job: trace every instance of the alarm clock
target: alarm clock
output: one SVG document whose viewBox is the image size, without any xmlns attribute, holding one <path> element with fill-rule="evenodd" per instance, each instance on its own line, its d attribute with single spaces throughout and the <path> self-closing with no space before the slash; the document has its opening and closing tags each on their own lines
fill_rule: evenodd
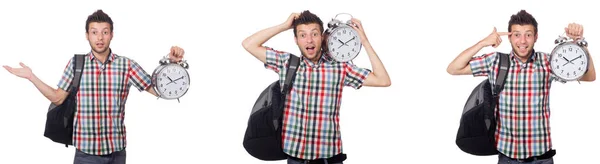
<svg viewBox="0 0 600 164">
<path fill-rule="evenodd" d="M 584 38 L 576 40 L 570 39 L 563 36 L 559 36 L 555 41 L 556 46 L 552 51 L 550 56 L 551 68 L 552 73 L 562 82 L 573 81 L 578 80 L 586 73 L 588 69 L 589 60 L 588 51 L 584 48 L 587 47 L 587 43 Z"/>
<path fill-rule="evenodd" d="M 328 28 L 325 32 L 326 39 L 326 43 L 327 51 L 331 57 L 335 60 L 339 62 L 347 62 L 352 60 L 357 57 L 357 56 L 361 50 L 362 45 L 361 40 L 356 30 L 353 29 L 352 26 L 356 26 L 350 20 L 343 22 L 337 18 L 341 14 L 345 14 L 347 13 L 340 13 L 335 16 L 328 24 Z M 352 18 L 351 14 L 347 14 L 348 15 Z"/>
<path fill-rule="evenodd" d="M 163 57 L 159 62 L 160 65 L 155 69 L 152 75 L 152 82 L 154 91 L 158 94 L 158 98 L 161 98 L 169 100 L 172 99 L 177 99 L 179 102 L 179 98 L 185 95 L 189 88 L 190 84 L 190 78 L 187 70 L 189 66 L 186 61 L 183 61 L 175 63 L 171 62 L 167 57 Z"/>
</svg>

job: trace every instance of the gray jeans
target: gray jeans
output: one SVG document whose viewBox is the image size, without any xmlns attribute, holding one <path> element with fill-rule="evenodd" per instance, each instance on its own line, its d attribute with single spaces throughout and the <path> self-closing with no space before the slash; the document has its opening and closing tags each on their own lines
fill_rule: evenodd
<svg viewBox="0 0 600 164">
<path fill-rule="evenodd" d="M 126 152 L 124 148 L 123 150 L 114 152 L 112 154 L 106 155 L 93 155 L 87 154 L 78 150 L 77 149 L 75 155 L 74 160 L 74 164 L 125 164 L 126 162 Z"/>
<path fill-rule="evenodd" d="M 535 160 L 531 162 L 520 162 L 510 158 L 500 153 L 499 156 L 498 164 L 553 164 L 553 158 L 539 160 Z"/>
</svg>

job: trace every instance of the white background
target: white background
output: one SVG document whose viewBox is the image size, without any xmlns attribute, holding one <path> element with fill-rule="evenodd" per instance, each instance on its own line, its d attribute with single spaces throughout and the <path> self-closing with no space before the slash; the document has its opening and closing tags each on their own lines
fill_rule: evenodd
<svg viewBox="0 0 600 164">
<path fill-rule="evenodd" d="M 131 89 L 126 109 L 127 140 L 127 161 L 134 164 L 143 163 L 286 163 L 260 161 L 248 155 L 241 145 L 250 111 L 260 92 L 278 76 L 266 68 L 240 46 L 243 39 L 257 31 L 284 22 L 290 13 L 308 10 L 319 15 L 325 24 L 338 13 L 347 12 L 362 20 L 367 36 L 390 74 L 392 86 L 388 88 L 363 88 L 359 90 L 348 88 L 344 91 L 341 113 L 341 123 L 344 152 L 348 154 L 347 164 L 380 163 L 496 163 L 497 156 L 478 157 L 463 153 L 454 143 L 464 102 L 473 88 L 483 79 L 470 76 L 452 76 L 446 73 L 446 67 L 460 52 L 487 36 L 495 26 L 501 31 L 507 31 L 509 17 L 524 8 L 539 21 L 539 37 L 534 49 L 549 52 L 553 47 L 554 40 L 569 22 L 583 23 L 593 59 L 598 61 L 600 27 L 597 17 L 600 13 L 589 1 L 562 1 L 558 2 L 538 1 L 409 1 L 405 2 L 375 1 L 205 1 L 192 2 L 168 1 L 155 2 L 91 1 L 0 1 L 0 65 L 18 66 L 20 61 L 30 66 L 38 77 L 49 85 L 55 87 L 69 58 L 75 53 L 85 53 L 91 50 L 84 34 L 86 17 L 97 9 L 102 9 L 113 18 L 115 29 L 111 47 L 115 53 L 135 59 L 150 74 L 158 64 L 158 60 L 174 45 L 183 47 L 190 65 L 191 89 L 179 102 L 154 99 L 150 94 Z M 4 88 L 0 97 L 0 163 L 72 163 L 75 150 L 53 142 L 43 136 L 47 108 L 50 102 L 29 82 L 0 70 L 0 86 Z M 557 163 L 594 162 L 599 144 L 597 129 L 599 83 L 554 83 L 551 92 L 551 119 L 553 144 L 558 154 L 554 157 Z M 299 54 L 290 29 L 271 39 L 266 45 L 277 49 Z M 499 49 L 485 48 L 479 54 L 495 51 L 510 52 L 509 39 L 505 37 Z M 354 61 L 358 66 L 371 68 L 365 50 Z"/>
</svg>

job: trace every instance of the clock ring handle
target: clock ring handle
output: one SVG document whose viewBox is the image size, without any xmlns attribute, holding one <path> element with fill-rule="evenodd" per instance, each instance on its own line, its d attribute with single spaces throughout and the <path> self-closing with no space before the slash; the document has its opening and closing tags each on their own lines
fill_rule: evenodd
<svg viewBox="0 0 600 164">
<path fill-rule="evenodd" d="M 332 19 L 335 19 L 340 20 L 336 18 L 341 15 L 346 15 L 350 16 L 350 19 L 347 20 L 346 24 L 351 25 L 352 25 L 351 19 L 354 17 L 350 14 L 348 13 L 340 13 L 336 14 L 336 16 Z"/>
</svg>

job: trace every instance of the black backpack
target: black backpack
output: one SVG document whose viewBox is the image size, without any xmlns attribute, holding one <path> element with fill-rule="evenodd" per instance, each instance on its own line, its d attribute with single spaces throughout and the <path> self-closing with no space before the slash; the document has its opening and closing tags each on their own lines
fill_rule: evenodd
<svg viewBox="0 0 600 164">
<path fill-rule="evenodd" d="M 45 127 L 44 136 L 50 139 L 55 142 L 63 144 L 67 147 L 72 144 L 73 126 L 74 115 L 76 110 L 76 95 L 79 89 L 79 85 L 82 73 L 83 72 L 84 60 L 85 55 L 75 55 L 74 68 L 74 76 L 68 89 L 69 94 L 62 104 L 57 106 L 52 103 L 50 104 Z"/>
<path fill-rule="evenodd" d="M 488 79 L 485 80 L 475 87 L 468 99 L 464 107 L 456 139 L 456 143 L 461 150 L 472 155 L 494 155 L 498 153 L 495 143 L 495 135 L 496 125 L 495 110 L 498 100 L 498 96 L 503 87 L 510 67 L 510 63 L 508 54 L 498 53 L 499 59 L 499 71 L 493 89 Z"/>
<path fill-rule="evenodd" d="M 300 61 L 299 57 L 290 54 L 286 76 L 282 91 L 279 80 L 275 81 L 262 91 L 254 105 L 249 119 L 243 142 L 243 146 L 249 154 L 258 159 L 267 161 L 282 160 L 287 159 L 288 155 L 283 152 L 282 145 L 282 141 L 281 137 L 282 133 L 281 127 L 286 95 L 288 94 L 292 86 Z"/>
</svg>

